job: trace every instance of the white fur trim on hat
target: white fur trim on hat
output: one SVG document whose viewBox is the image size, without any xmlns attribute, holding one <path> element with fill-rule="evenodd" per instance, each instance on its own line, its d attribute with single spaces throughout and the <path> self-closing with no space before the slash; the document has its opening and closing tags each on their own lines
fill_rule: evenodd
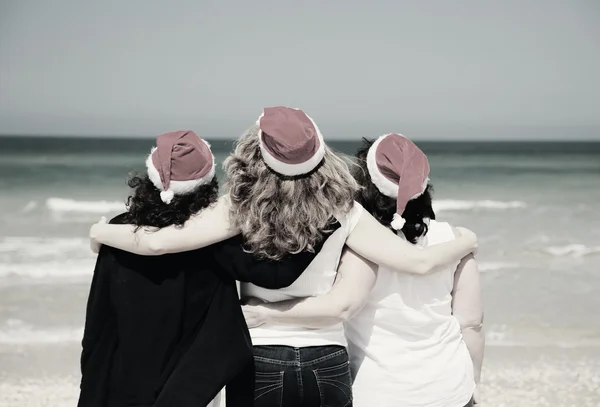
<svg viewBox="0 0 600 407">
<path fill-rule="evenodd" d="M 378 138 L 369 149 L 366 160 L 367 164 L 367 167 L 371 180 L 381 193 L 391 198 L 397 198 L 399 188 L 397 184 L 391 181 L 382 174 L 376 162 L 376 150 L 383 139 L 389 135 L 389 133 Z"/>
<path fill-rule="evenodd" d="M 312 171 L 320 164 L 324 157 L 325 153 L 325 143 L 322 135 L 318 127 L 310 116 L 306 115 L 312 123 L 316 131 L 319 142 L 319 148 L 312 157 L 303 163 L 295 164 L 284 163 L 273 156 L 265 147 L 262 138 L 262 131 L 260 128 L 260 119 L 263 117 L 264 113 L 259 116 L 256 124 L 258 127 L 258 135 L 260 148 L 263 159 L 268 167 L 280 174 L 286 176 L 295 176 L 307 174 Z"/>
<path fill-rule="evenodd" d="M 161 198 L 165 203 L 169 204 L 175 195 L 183 195 L 191 192 L 200 186 L 210 183 L 214 179 L 216 172 L 216 168 L 214 155 L 211 152 L 212 164 L 210 171 L 204 176 L 198 179 L 184 181 L 170 180 L 169 187 L 165 192 L 159 173 L 152 160 L 152 155 L 157 147 L 153 147 L 146 161 L 147 172 L 150 179 L 154 185 L 161 193 Z M 204 140 L 200 139 L 210 148 L 210 144 Z"/>
<path fill-rule="evenodd" d="M 172 200 L 174 197 L 174 193 L 172 189 L 168 189 L 168 190 L 160 192 L 160 196 L 162 201 L 167 204 L 170 204 Z"/>
<path fill-rule="evenodd" d="M 407 221 L 400 215 L 402 214 L 395 213 L 393 217 L 393 219 L 390 225 L 395 230 L 401 230 Z M 427 187 L 428 183 L 430 179 L 426 178 L 423 184 L 421 192 L 416 194 L 412 197 L 409 199 L 411 200 L 415 199 L 422 195 L 425 191 Z M 426 219 L 428 218 L 423 218 Z"/>
<path fill-rule="evenodd" d="M 406 222 L 406 220 L 399 214 L 395 213 L 392 220 L 391 225 L 394 230 L 401 230 L 405 224 Z"/>
</svg>

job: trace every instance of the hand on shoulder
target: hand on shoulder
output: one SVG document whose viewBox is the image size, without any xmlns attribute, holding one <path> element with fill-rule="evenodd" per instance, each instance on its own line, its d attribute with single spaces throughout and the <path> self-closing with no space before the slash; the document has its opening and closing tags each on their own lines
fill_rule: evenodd
<svg viewBox="0 0 600 407">
<path fill-rule="evenodd" d="M 254 298 L 248 298 L 244 300 L 244 304 L 242 307 L 242 311 L 247 324 L 248 328 L 254 328 L 265 324 L 266 320 L 265 316 L 263 303 L 261 300 Z"/>
<path fill-rule="evenodd" d="M 473 250 L 472 251 L 473 254 L 476 254 L 478 249 L 478 242 L 477 235 L 472 231 L 471 230 L 464 227 L 453 227 L 456 236 L 459 237 L 467 239 L 472 245 Z"/>
<path fill-rule="evenodd" d="M 107 219 L 103 216 L 98 222 L 92 225 L 89 232 L 90 246 L 91 249 L 93 253 L 99 253 L 100 247 L 101 247 L 101 243 L 97 241 L 98 232 L 97 234 L 99 225 L 103 225 L 108 223 Z"/>
</svg>

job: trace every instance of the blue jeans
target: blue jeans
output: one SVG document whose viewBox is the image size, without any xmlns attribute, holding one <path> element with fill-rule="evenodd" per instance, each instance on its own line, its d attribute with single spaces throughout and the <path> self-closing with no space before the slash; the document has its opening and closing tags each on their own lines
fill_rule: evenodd
<svg viewBox="0 0 600 407">
<path fill-rule="evenodd" d="M 297 348 L 285 346 L 254 346 L 255 372 L 255 407 L 345 407 L 352 406 L 351 376 L 348 355 L 346 348 L 339 346 L 322 346 Z"/>
</svg>

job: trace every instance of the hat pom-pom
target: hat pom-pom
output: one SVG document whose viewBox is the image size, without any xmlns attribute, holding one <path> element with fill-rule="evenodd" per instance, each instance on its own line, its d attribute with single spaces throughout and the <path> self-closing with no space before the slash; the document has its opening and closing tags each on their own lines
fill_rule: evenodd
<svg viewBox="0 0 600 407">
<path fill-rule="evenodd" d="M 160 192 L 160 196 L 162 201 L 167 204 L 170 204 L 174 197 L 174 193 L 173 190 L 169 189 L 168 190 Z"/>
<path fill-rule="evenodd" d="M 391 225 L 394 230 L 401 230 L 405 224 L 406 223 L 405 219 L 401 217 L 402 216 L 396 213 L 393 218 Z"/>
</svg>

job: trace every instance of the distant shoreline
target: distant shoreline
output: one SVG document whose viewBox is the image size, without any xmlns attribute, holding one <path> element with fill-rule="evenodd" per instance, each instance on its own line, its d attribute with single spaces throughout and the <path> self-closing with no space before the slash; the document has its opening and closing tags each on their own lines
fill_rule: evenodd
<svg viewBox="0 0 600 407">
<path fill-rule="evenodd" d="M 585 143 L 600 144 L 600 125 L 591 124 L 587 125 L 578 124 L 568 125 L 516 125 L 506 124 L 488 125 L 457 123 L 441 124 L 407 123 L 391 125 L 387 123 L 360 123 L 344 122 L 342 123 L 324 123 L 320 126 L 328 142 L 343 143 L 359 142 L 364 137 L 374 138 L 388 131 L 400 131 L 418 143 L 475 143 L 479 144 L 494 143 L 553 143 L 558 144 Z M 112 140 L 155 140 L 156 133 L 146 131 L 131 133 L 126 131 L 119 133 L 110 130 L 105 134 L 98 131 L 82 135 L 72 131 L 62 134 L 57 131 L 39 132 L 39 129 L 30 129 L 31 132 L 21 131 L 14 132 L 6 128 L 0 130 L 0 140 L 19 138 L 33 140 L 43 139 Z M 207 140 L 226 143 L 232 141 L 245 127 L 228 123 L 218 126 L 213 122 L 201 127 L 202 134 Z M 160 133 L 162 128 L 156 131 Z"/>
<path fill-rule="evenodd" d="M 456 156 L 475 155 L 545 156 L 586 155 L 600 156 L 600 140 L 571 140 L 567 141 L 559 140 L 414 140 L 429 155 L 452 155 Z M 104 153 L 129 154 L 138 154 L 148 151 L 155 141 L 154 137 L 128 137 L 108 136 L 104 137 L 94 136 L 77 137 L 73 136 L 46 136 L 24 135 L 18 136 L 0 135 L 0 157 L 12 154 L 52 154 L 75 153 L 85 155 Z M 327 142 L 334 150 L 352 155 L 361 144 L 361 139 L 348 140 L 332 139 Z M 232 150 L 236 139 L 224 139 L 206 137 L 215 153 L 225 154 Z"/>
</svg>

